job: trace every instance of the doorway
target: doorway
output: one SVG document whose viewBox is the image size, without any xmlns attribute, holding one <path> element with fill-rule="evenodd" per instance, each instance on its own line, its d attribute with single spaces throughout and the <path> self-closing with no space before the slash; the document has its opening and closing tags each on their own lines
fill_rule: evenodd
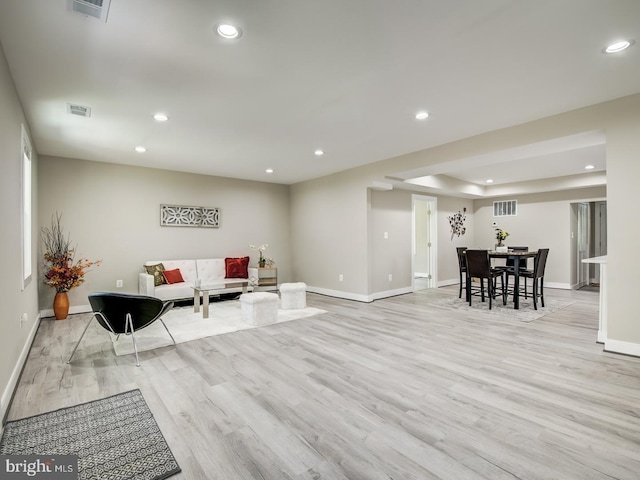
<svg viewBox="0 0 640 480">
<path fill-rule="evenodd" d="M 590 204 L 585 202 L 577 203 L 577 288 L 583 287 L 589 284 L 589 265 L 582 262 L 583 259 L 589 258 L 590 234 Z"/>
<path fill-rule="evenodd" d="M 607 201 L 599 201 L 572 203 L 572 208 L 575 219 L 576 235 L 573 246 L 575 254 L 575 259 L 572 263 L 576 275 L 574 288 L 598 289 L 600 281 L 600 268 L 593 264 L 583 264 L 581 259 L 607 255 Z"/>
<path fill-rule="evenodd" d="M 437 237 L 437 198 L 413 194 L 412 197 L 412 228 L 413 232 L 412 239 L 412 290 L 416 291 L 431 288 L 436 288 L 437 284 L 437 247 L 436 243 Z"/>
</svg>

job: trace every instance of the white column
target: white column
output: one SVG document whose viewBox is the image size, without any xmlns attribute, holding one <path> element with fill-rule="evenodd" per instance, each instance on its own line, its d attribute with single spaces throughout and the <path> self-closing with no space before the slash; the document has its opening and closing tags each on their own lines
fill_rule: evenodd
<svg viewBox="0 0 640 480">
<path fill-rule="evenodd" d="M 607 262 L 607 256 L 600 256 L 598 257 L 594 257 L 582 260 L 582 263 L 591 263 L 600 265 L 600 294 L 599 317 L 599 326 L 597 336 L 597 343 L 605 343 L 607 339 Z"/>
</svg>

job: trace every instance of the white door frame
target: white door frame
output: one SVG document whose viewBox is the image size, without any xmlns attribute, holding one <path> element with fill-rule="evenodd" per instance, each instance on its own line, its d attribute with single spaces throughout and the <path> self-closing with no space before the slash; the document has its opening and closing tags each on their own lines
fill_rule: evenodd
<svg viewBox="0 0 640 480">
<path fill-rule="evenodd" d="M 428 255 L 429 271 L 428 273 L 429 277 L 428 288 L 436 288 L 438 284 L 437 273 L 438 270 L 437 259 L 437 199 L 438 198 L 424 195 L 412 194 L 412 248 L 411 253 L 412 291 L 415 291 L 415 266 L 416 244 L 416 202 L 426 202 L 431 204 L 428 226 L 428 240 L 429 246 Z"/>
</svg>

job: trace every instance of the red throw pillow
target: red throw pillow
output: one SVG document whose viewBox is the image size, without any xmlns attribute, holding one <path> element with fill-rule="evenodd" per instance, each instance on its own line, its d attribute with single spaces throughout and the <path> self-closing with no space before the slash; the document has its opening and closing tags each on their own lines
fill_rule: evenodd
<svg viewBox="0 0 640 480">
<path fill-rule="evenodd" d="M 184 280 L 179 269 L 176 269 L 172 270 L 165 270 L 162 272 L 165 279 L 168 284 L 172 284 L 177 283 L 184 282 Z"/>
<path fill-rule="evenodd" d="M 248 278 L 248 270 L 249 256 L 244 257 L 236 258 L 225 258 L 225 278 Z"/>
</svg>

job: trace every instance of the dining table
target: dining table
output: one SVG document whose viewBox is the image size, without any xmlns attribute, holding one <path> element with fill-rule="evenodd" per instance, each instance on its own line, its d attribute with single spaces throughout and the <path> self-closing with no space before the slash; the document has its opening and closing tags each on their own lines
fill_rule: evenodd
<svg viewBox="0 0 640 480">
<path fill-rule="evenodd" d="M 514 309 L 519 309 L 519 289 L 520 269 L 520 265 L 522 261 L 526 262 L 528 258 L 533 258 L 538 254 L 537 250 L 533 251 L 512 251 L 502 252 L 489 250 L 488 254 L 491 259 L 496 258 L 513 259 L 514 277 L 514 291 L 513 295 L 514 305 Z"/>
</svg>

